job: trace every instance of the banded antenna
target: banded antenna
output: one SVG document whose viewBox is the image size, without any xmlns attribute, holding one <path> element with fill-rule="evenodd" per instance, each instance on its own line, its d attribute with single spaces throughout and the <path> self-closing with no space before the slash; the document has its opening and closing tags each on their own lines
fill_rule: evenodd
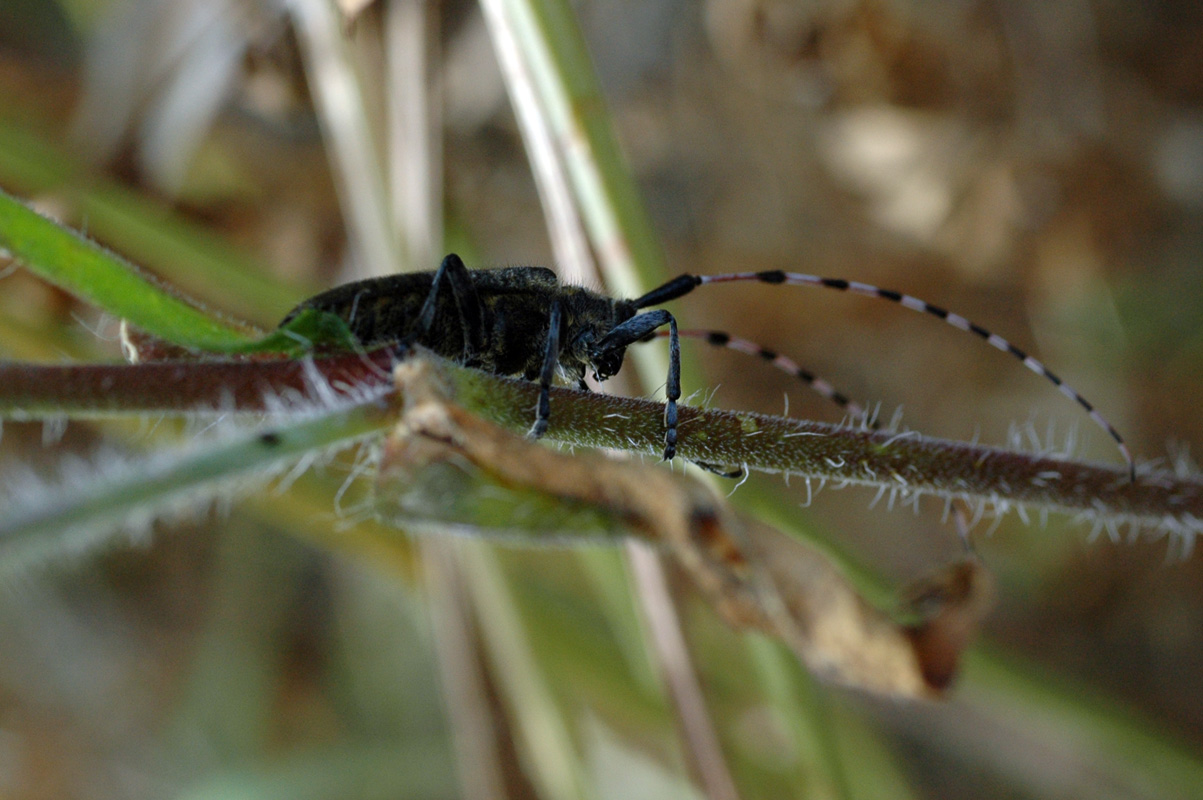
<svg viewBox="0 0 1203 800">
<path fill-rule="evenodd" d="M 745 272 L 698 276 L 686 274 L 679 276 L 633 301 L 635 307 L 639 309 L 661 304 L 688 294 L 698 287 L 707 284 L 746 281 L 777 285 L 782 284 L 803 285 L 849 292 L 890 301 L 912 310 L 938 318 L 957 329 L 975 335 L 991 346 L 1016 358 L 1030 370 L 1051 382 L 1059 392 L 1082 407 L 1093 421 L 1113 439 L 1126 464 L 1130 481 L 1136 481 L 1136 465 L 1130 451 L 1119 432 L 1090 402 L 1039 361 L 1001 337 L 959 315 L 910 295 L 860 282 L 773 270 L 757 272 Z"/>
<path fill-rule="evenodd" d="M 876 421 L 870 418 L 866 410 L 823 378 L 803 368 L 789 358 L 749 340 L 737 337 L 724 331 L 691 329 L 678 331 L 679 337 L 704 341 L 711 346 L 729 349 L 760 358 L 776 368 L 800 380 L 810 389 L 837 406 L 854 420 L 861 420 L 868 428 L 878 429 Z M 656 338 L 665 338 L 670 334 L 666 331 L 658 331 L 644 341 Z"/>
</svg>

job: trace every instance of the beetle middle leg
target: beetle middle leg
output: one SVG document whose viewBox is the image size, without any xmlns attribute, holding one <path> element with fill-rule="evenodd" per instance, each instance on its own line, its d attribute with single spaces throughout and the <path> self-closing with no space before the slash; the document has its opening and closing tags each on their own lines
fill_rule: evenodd
<svg viewBox="0 0 1203 800">
<path fill-rule="evenodd" d="M 546 433 L 550 416 L 550 390 L 559 356 L 559 346 L 562 330 L 562 305 L 558 299 L 552 301 L 549 316 L 549 321 L 544 358 L 541 369 L 539 383 L 540 391 L 536 409 L 536 419 L 529 433 L 530 438 L 540 438 Z"/>
<path fill-rule="evenodd" d="M 420 311 L 414 329 L 406 340 L 406 344 L 423 343 L 432 329 L 437 311 L 438 296 L 444 282 L 450 286 L 459 318 L 464 340 L 463 358 L 467 361 L 484 350 L 485 335 L 488 325 L 486 308 L 481 302 L 470 272 L 456 254 L 448 254 L 443 260 L 432 281 L 431 288 Z"/>
</svg>

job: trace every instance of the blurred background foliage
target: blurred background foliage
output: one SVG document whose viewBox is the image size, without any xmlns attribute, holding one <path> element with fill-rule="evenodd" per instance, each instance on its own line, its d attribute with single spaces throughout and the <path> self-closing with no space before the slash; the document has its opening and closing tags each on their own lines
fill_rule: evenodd
<svg viewBox="0 0 1203 800">
<path fill-rule="evenodd" d="M 789 269 L 879 283 L 954 309 L 1041 356 L 1124 430 L 1139 457 L 1176 459 L 1203 436 L 1203 9 L 1196 2 L 811 0 L 592 0 L 575 4 L 615 126 L 673 272 Z M 458 548 L 464 563 L 337 511 L 334 496 L 353 464 L 340 460 L 302 478 L 286 496 L 270 492 L 110 551 L 7 580 L 0 603 L 0 797 L 698 797 L 619 553 Z M 689 592 L 678 592 L 683 625 L 727 763 L 743 797 L 1203 797 L 1181 765 L 1203 754 L 1203 560 L 1166 558 L 1167 542 L 1092 540 L 1069 520 L 1024 523 L 1013 516 L 974 543 L 999 580 L 999 604 L 959 694 L 943 706 L 896 705 L 815 684 L 767 643 L 730 633 Z M 372 256 L 348 241 L 354 187 L 332 173 L 330 105 L 317 104 L 297 23 L 323 0 L 281 4 L 248 0 L 8 0 L 0 6 L 0 182 L 223 312 L 269 326 L 307 293 L 355 275 Z M 932 435 L 1062 447 L 1079 427 L 1077 453 L 1111 460 L 1110 444 L 1044 383 L 987 347 L 883 303 L 764 286 L 700 290 L 678 308 L 684 325 L 727 329 L 792 356 L 857 398 L 905 408 L 904 423 Z M 553 263 L 542 210 L 485 25 L 476 4 L 451 0 L 429 8 L 441 150 L 433 191 L 456 248 L 480 265 Z M 871 493 L 822 492 L 798 518 L 897 586 L 957 555 L 959 542 L 934 502 L 917 513 L 871 506 Z M 118 359 L 111 321 L 17 270 L 0 280 L 0 351 L 6 359 Z M 737 354 L 702 352 L 689 386 L 714 405 L 770 411 L 825 418 L 832 412 L 785 377 Z M 5 423 L 0 468 L 46 468 L 68 451 L 93 449 L 112 428 Z M 382 91 L 388 16 L 377 4 L 350 23 L 328 15 L 368 91 Z M 452 732 L 482 721 L 493 730 L 488 758 L 456 768 Z M 740 489 L 735 500 L 782 494 L 796 506 L 808 493 L 767 475 Z M 1100 744 L 1107 731 L 1136 729 L 1126 760 Z M 168 426 L 150 421 L 132 439 L 150 447 Z M 440 687 L 477 687 L 445 710 Z"/>
</svg>

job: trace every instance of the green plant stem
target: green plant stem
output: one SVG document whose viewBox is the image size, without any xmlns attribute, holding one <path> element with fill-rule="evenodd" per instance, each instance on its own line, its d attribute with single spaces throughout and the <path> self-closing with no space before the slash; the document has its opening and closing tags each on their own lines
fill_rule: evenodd
<svg viewBox="0 0 1203 800">
<path fill-rule="evenodd" d="M 1121 469 L 926 437 L 863 430 L 752 413 L 680 407 L 678 454 L 687 460 L 802 476 L 808 480 L 862 485 L 899 493 L 904 499 L 923 495 L 990 502 L 998 512 L 1021 506 L 1080 514 L 1112 526 L 1127 522 L 1190 534 L 1203 528 L 1203 480 L 1166 472 L 1148 473 L 1131 484 Z M 364 398 L 387 389 L 387 352 L 307 361 L 233 362 L 94 366 L 0 365 L 0 415 L 30 417 L 132 412 L 203 413 L 270 410 L 280 398 L 327 400 L 339 395 Z M 553 388 L 548 438 L 573 445 L 614 448 L 657 455 L 663 447 L 663 405 L 654 402 Z M 456 401 L 476 414 L 514 430 L 528 430 L 538 393 L 537 385 L 439 361 L 455 388 Z"/>
<path fill-rule="evenodd" d="M 1167 472 L 1148 473 L 1129 483 L 1126 470 L 922 436 L 912 432 L 895 434 L 758 414 L 681 406 L 677 452 L 683 459 L 721 465 L 741 465 L 750 470 L 791 474 L 821 481 L 862 485 L 900 493 L 904 497 L 920 495 L 988 501 L 999 511 L 1024 506 L 1084 514 L 1101 521 L 1161 526 L 1185 534 L 1203 529 L 1203 480 Z M 549 438 L 576 445 L 616 448 L 658 455 L 663 449 L 663 405 L 649 401 L 590 394 L 567 389 L 553 389 Z M 458 403 L 516 431 L 526 429 L 539 390 L 532 384 L 457 368 L 450 373 L 457 384 Z"/>
<path fill-rule="evenodd" d="M 0 563 L 9 568 L 37 561 L 41 555 L 56 556 L 66 551 L 83 549 L 98 543 L 112 532 L 147 524 L 176 502 L 187 505 L 197 499 L 206 502 L 236 480 L 245 492 L 248 477 L 271 475 L 276 467 L 336 447 L 342 447 L 386 428 L 396 416 L 388 404 L 363 403 L 327 410 L 315 416 L 274 429 L 190 448 L 182 453 L 165 452 L 125 464 L 96 464 L 98 479 L 67 491 L 57 489 L 40 498 L 36 492 L 23 492 L 20 506 L 9 508 L 0 523 Z"/>
<path fill-rule="evenodd" d="M 311 401 L 369 393 L 390 387 L 391 352 L 384 348 L 368 354 L 312 359 L 283 359 L 260 361 L 171 361 L 136 364 L 41 365 L 0 362 L 0 415 L 15 418 L 37 418 L 51 416 L 87 417 L 153 413 L 199 414 L 237 412 L 261 413 L 299 399 Z"/>
</svg>

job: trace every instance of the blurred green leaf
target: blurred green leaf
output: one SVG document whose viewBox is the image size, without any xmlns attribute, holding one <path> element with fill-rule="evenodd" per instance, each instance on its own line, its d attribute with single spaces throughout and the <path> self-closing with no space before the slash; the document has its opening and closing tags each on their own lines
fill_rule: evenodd
<svg viewBox="0 0 1203 800">
<path fill-rule="evenodd" d="M 0 247 L 33 272 L 69 292 L 129 321 L 141 329 L 165 340 L 188 347 L 215 352 L 244 351 L 253 334 L 245 327 L 222 322 L 171 293 L 121 258 L 65 227 L 35 212 L 7 193 L 0 191 Z"/>
<path fill-rule="evenodd" d="M 344 321 L 332 314 L 310 310 L 302 311 L 281 328 L 259 338 L 249 325 L 227 322 L 180 298 L 173 290 L 115 254 L 66 227 L 37 213 L 0 189 L 0 246 L 27 268 L 61 288 L 125 320 L 157 338 L 197 351 L 225 353 L 275 353 L 298 354 L 318 346 L 354 350 L 355 341 Z"/>
</svg>

